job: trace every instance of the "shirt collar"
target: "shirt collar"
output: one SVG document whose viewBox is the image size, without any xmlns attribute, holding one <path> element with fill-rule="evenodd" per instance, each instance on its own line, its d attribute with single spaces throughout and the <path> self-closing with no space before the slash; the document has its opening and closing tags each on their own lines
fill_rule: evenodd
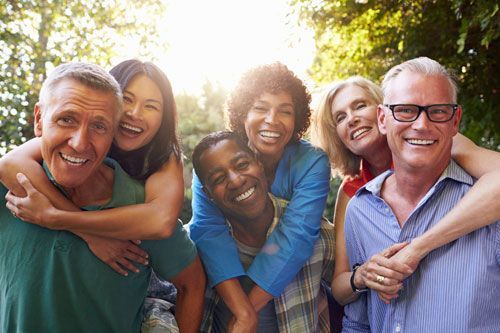
<svg viewBox="0 0 500 333">
<path fill-rule="evenodd" d="M 137 201 L 137 190 L 135 189 L 133 184 L 137 183 L 138 181 L 132 179 L 125 172 L 116 161 L 108 157 L 102 162 L 114 169 L 114 176 L 112 197 L 110 201 L 103 205 L 91 205 L 80 208 L 84 210 L 97 210 L 126 205 Z M 69 199 L 69 196 L 67 192 L 63 188 L 63 187 L 56 182 L 44 160 L 43 164 L 43 168 L 47 176 L 52 183 L 57 188 Z"/>
<path fill-rule="evenodd" d="M 473 178 L 468 174 L 452 159 L 450 159 L 450 162 L 437 181 L 433 186 L 434 188 L 446 179 L 450 179 L 459 182 L 467 184 L 472 186 L 474 182 Z M 369 182 L 358 191 L 357 195 L 365 191 L 369 192 L 376 196 L 380 196 L 380 192 L 384 182 L 388 177 L 394 173 L 394 170 L 388 170 Z"/>
</svg>

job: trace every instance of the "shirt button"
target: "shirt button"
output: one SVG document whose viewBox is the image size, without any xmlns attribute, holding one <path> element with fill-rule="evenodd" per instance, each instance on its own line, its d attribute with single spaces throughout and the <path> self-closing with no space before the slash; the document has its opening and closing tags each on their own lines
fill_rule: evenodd
<svg viewBox="0 0 500 333">
<path fill-rule="evenodd" d="M 398 323 L 395 330 L 397 333 L 401 332 L 401 328 L 399 323 Z"/>
</svg>

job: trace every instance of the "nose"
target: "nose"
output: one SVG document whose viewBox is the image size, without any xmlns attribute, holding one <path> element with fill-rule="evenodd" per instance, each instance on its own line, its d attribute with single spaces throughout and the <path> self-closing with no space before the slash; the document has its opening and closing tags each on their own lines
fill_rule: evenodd
<svg viewBox="0 0 500 333">
<path fill-rule="evenodd" d="M 275 123 L 277 114 L 277 112 L 275 108 L 270 108 L 268 112 L 266 114 L 265 118 L 265 122 L 271 124 Z"/>
<path fill-rule="evenodd" d="M 88 148 L 90 143 L 89 138 L 89 134 L 87 128 L 82 126 L 77 130 L 74 132 L 70 139 L 68 143 L 70 147 L 72 147 L 75 151 L 79 152 L 83 152 L 84 151 Z"/>
<path fill-rule="evenodd" d="M 415 119 L 412 123 L 412 128 L 417 129 L 423 129 L 427 128 L 430 122 L 426 112 L 422 111 L 419 115 L 417 119 Z"/>
<path fill-rule="evenodd" d="M 140 103 L 136 103 L 133 105 L 131 105 L 129 109 L 125 111 L 125 114 L 130 117 L 136 119 L 141 117 L 142 113 L 142 106 Z"/>
<path fill-rule="evenodd" d="M 245 182 L 244 178 L 243 178 L 239 172 L 231 171 L 229 171 L 228 178 L 228 188 L 232 189 L 236 189 L 241 187 Z"/>
<path fill-rule="evenodd" d="M 347 124 L 350 126 L 356 125 L 359 121 L 359 117 L 358 116 L 351 112 L 350 111 L 347 115 Z"/>
</svg>

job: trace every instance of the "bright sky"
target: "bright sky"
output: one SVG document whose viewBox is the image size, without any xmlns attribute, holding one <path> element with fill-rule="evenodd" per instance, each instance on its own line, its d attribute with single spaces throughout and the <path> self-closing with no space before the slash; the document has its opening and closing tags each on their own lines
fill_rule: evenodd
<svg viewBox="0 0 500 333">
<path fill-rule="evenodd" d="M 236 83 L 241 73 L 252 66 L 279 60 L 284 63 L 304 80 L 308 80 L 306 72 L 312 61 L 314 49 L 313 31 L 298 27 L 297 19 L 289 14 L 290 9 L 285 0 L 165 0 L 166 4 L 166 13 L 159 27 L 159 32 L 162 40 L 167 46 L 167 54 L 159 50 L 155 55 L 159 60 L 155 62 L 165 71 L 171 82 L 176 93 L 185 91 L 189 93 L 198 93 L 204 81 L 219 82 L 229 89 Z M 133 54 L 121 55 L 125 58 L 137 56 Z"/>
</svg>

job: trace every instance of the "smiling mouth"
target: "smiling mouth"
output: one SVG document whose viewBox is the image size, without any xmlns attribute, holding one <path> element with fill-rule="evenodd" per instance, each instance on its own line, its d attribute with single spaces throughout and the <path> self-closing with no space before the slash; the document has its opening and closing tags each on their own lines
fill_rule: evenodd
<svg viewBox="0 0 500 333">
<path fill-rule="evenodd" d="M 277 138 L 281 137 L 281 134 L 279 132 L 269 131 L 260 131 L 259 133 L 262 137 L 269 138 Z"/>
<path fill-rule="evenodd" d="M 418 139 L 406 139 L 406 142 L 410 143 L 412 145 L 427 146 L 431 145 L 436 142 L 436 140 Z"/>
<path fill-rule="evenodd" d="M 125 122 L 121 122 L 119 125 L 120 128 L 125 131 L 132 134 L 140 134 L 144 131 L 142 128 L 134 126 L 130 124 Z"/>
<path fill-rule="evenodd" d="M 63 153 L 59 153 L 62 159 L 72 165 L 79 166 L 84 164 L 89 160 L 72 156 Z"/>
<path fill-rule="evenodd" d="M 255 191 L 256 187 L 254 186 L 253 186 L 245 192 L 241 194 L 234 198 L 234 201 L 239 202 L 240 202 L 246 199 L 252 195 Z"/>
<path fill-rule="evenodd" d="M 356 139 L 361 135 L 369 131 L 372 128 L 370 128 L 364 127 L 366 128 L 361 128 L 357 130 L 351 135 L 351 139 Z"/>
</svg>

